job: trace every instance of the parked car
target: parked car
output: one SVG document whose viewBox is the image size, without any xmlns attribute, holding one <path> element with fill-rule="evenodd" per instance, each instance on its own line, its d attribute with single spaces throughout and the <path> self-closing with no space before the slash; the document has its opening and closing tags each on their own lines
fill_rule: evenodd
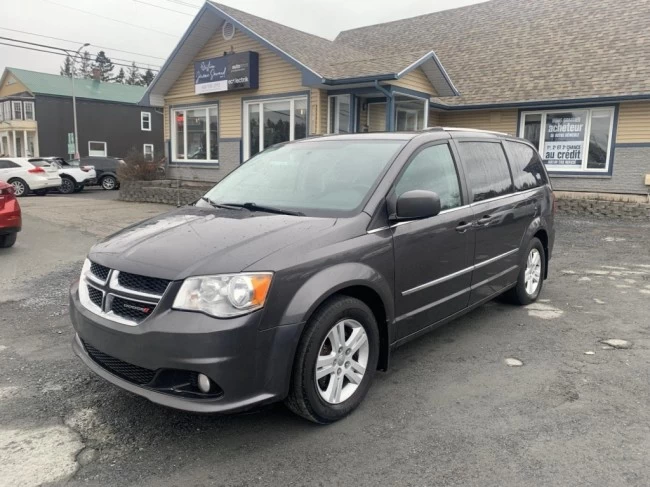
<svg viewBox="0 0 650 487">
<path fill-rule="evenodd" d="M 17 234 L 21 229 L 22 225 L 21 208 L 15 196 L 15 191 L 13 185 L 0 181 L 0 248 L 9 248 L 16 242 Z"/>
<path fill-rule="evenodd" d="M 391 350 L 501 295 L 523 306 L 539 298 L 554 245 L 554 199 L 546 170 L 535 148 L 527 141 L 497 133 L 436 128 L 417 133 L 353 134 L 309 139 L 273 146 L 237 168 L 193 205 L 177 209 L 125 229 L 93 247 L 70 294 L 71 318 L 76 332 L 72 348 L 89 368 L 110 382 L 162 405 L 197 412 L 232 412 L 283 399 L 292 411 L 316 423 L 332 423 L 354 410 L 365 397 L 377 369 L 387 370 Z"/>
<path fill-rule="evenodd" d="M 104 190 L 114 190 L 119 189 L 120 184 L 117 173 L 118 167 L 126 162 L 121 159 L 113 157 L 94 157 L 83 157 L 79 160 L 70 161 L 72 163 L 77 163 L 82 166 L 86 165 L 93 166 L 96 172 L 95 182 L 90 184 L 100 185 Z"/>
<path fill-rule="evenodd" d="M 62 183 L 61 179 L 58 174 L 58 169 L 47 161 L 39 160 L 35 160 L 31 163 L 29 158 L 0 158 L 0 181 L 4 181 L 13 185 L 15 192 L 15 196 L 19 197 L 27 195 L 31 191 L 40 196 L 46 195 L 50 190 L 59 188 Z"/>
<path fill-rule="evenodd" d="M 37 160 L 44 160 L 54 165 L 58 168 L 58 172 L 62 182 L 59 192 L 63 194 L 69 194 L 82 191 L 86 185 L 95 184 L 96 176 L 96 172 L 94 167 L 89 165 L 83 165 L 77 160 L 67 162 L 63 157 L 44 157 L 36 159 L 30 159 L 30 161 Z"/>
</svg>

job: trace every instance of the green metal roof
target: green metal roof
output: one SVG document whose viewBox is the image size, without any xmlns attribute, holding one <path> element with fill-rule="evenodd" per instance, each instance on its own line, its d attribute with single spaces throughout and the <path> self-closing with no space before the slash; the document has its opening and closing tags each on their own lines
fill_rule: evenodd
<svg viewBox="0 0 650 487">
<path fill-rule="evenodd" d="M 142 98 L 147 88 L 145 87 L 106 82 L 101 82 L 90 79 L 75 78 L 75 94 L 77 98 L 91 99 L 105 101 L 137 104 Z M 69 77 L 13 68 L 6 68 L 33 93 L 47 95 L 72 97 L 71 79 Z"/>
</svg>

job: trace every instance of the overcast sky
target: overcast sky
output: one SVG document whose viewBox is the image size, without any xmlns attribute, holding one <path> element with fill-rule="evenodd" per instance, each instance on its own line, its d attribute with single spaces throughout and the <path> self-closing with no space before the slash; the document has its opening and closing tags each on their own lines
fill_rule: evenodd
<svg viewBox="0 0 650 487">
<path fill-rule="evenodd" d="M 9 8 L 5 5 L 0 16 L 0 36 L 75 50 L 83 43 L 90 42 L 89 50 L 94 54 L 102 47 L 114 62 L 128 64 L 133 60 L 141 66 L 160 67 L 188 26 L 202 2 L 198 0 L 21 0 Z M 222 0 L 222 3 L 283 24 L 331 39 L 341 30 L 404 18 L 476 3 L 480 0 L 346 0 Z M 8 66 L 57 74 L 64 57 L 0 45 L 0 70 Z M 38 34 L 74 41 L 69 42 L 32 35 Z M 0 43 L 12 43 L 5 39 L 0 39 Z M 131 25 L 107 19 L 112 18 Z"/>
</svg>

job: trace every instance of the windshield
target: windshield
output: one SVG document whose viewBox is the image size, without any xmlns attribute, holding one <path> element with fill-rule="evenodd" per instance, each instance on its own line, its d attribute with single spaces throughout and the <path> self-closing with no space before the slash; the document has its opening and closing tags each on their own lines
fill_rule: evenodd
<svg viewBox="0 0 650 487">
<path fill-rule="evenodd" d="M 287 209 L 314 215 L 340 216 L 358 209 L 365 200 L 388 164 L 407 141 L 401 140 L 317 140 L 269 148 L 248 161 L 206 193 L 206 198 L 217 204 L 236 204 L 255 203 L 256 206 Z M 198 206 L 209 205 L 204 200 Z"/>
</svg>

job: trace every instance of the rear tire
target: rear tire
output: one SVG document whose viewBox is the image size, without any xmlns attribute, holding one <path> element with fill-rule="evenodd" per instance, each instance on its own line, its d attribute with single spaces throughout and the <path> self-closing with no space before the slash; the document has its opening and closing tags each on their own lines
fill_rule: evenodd
<svg viewBox="0 0 650 487">
<path fill-rule="evenodd" d="M 12 247 L 15 243 L 17 238 L 17 233 L 13 233 L 8 235 L 2 236 L 0 236 L 0 248 L 8 248 Z"/>
<path fill-rule="evenodd" d="M 103 189 L 106 190 L 114 190 L 118 188 L 118 186 L 117 179 L 113 176 L 108 175 L 110 176 L 105 176 L 101 179 L 100 183 Z"/>
<path fill-rule="evenodd" d="M 62 194 L 71 194 L 76 191 L 75 190 L 76 186 L 76 182 L 71 178 L 66 176 L 62 176 L 62 183 L 60 187 L 59 188 L 59 192 Z"/>
<path fill-rule="evenodd" d="M 517 282 L 515 286 L 504 294 L 505 299 L 513 304 L 522 305 L 527 305 L 537 300 L 542 290 L 546 268 L 546 258 L 544 248 L 541 242 L 538 238 L 532 238 L 523 257 Z"/>
<path fill-rule="evenodd" d="M 379 333 L 376 319 L 368 306 L 358 299 L 345 296 L 337 296 L 329 300 L 318 309 L 307 323 L 296 352 L 289 394 L 285 403 L 293 412 L 315 423 L 328 424 L 343 418 L 357 408 L 370 388 L 377 366 L 379 351 Z"/>
<path fill-rule="evenodd" d="M 30 191 L 29 187 L 25 181 L 19 178 L 15 178 L 8 181 L 8 183 L 14 185 L 15 197 L 21 197 L 27 195 Z"/>
</svg>

